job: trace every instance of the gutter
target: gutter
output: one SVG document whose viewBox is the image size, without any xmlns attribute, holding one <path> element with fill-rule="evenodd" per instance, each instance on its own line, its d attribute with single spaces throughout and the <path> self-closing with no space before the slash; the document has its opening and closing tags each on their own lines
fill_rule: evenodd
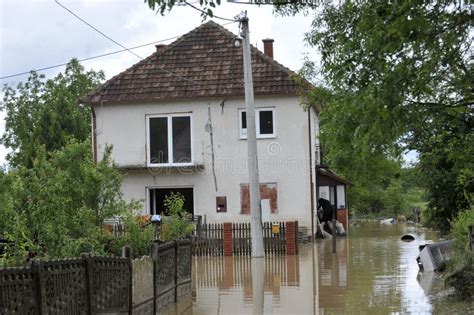
<svg viewBox="0 0 474 315">
<path fill-rule="evenodd" d="M 97 143 L 96 124 L 96 115 L 94 106 L 91 106 L 92 120 L 92 138 L 93 144 L 92 142 L 93 156 L 93 160 L 94 164 L 97 164 Z"/>
<path fill-rule="evenodd" d="M 309 158 L 309 166 L 310 170 L 309 174 L 310 178 L 310 199 L 311 207 L 310 205 L 311 217 L 311 239 L 313 243 L 314 241 L 314 189 L 313 176 L 312 149 L 311 138 L 312 140 L 311 133 L 311 108 L 308 108 L 308 136 Z"/>
</svg>

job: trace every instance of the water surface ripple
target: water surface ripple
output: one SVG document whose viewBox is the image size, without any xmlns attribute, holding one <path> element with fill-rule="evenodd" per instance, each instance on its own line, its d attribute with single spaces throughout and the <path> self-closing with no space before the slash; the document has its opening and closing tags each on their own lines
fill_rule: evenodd
<svg viewBox="0 0 474 315">
<path fill-rule="evenodd" d="M 193 295 L 192 314 L 474 314 L 474 302 L 455 302 L 445 297 L 439 276 L 432 273 L 419 274 L 415 259 L 418 253 L 418 245 L 438 241 L 436 234 L 429 230 L 405 225 L 387 225 L 376 222 L 366 222 L 350 227 L 349 236 L 337 239 L 337 254 L 332 254 L 332 240 L 317 240 L 314 246 L 310 244 L 301 245 L 299 255 L 291 256 L 271 256 L 258 260 L 243 256 L 225 257 L 195 257 L 193 261 Z M 407 243 L 400 240 L 401 236 L 409 233 L 415 237 L 415 241 Z"/>
</svg>

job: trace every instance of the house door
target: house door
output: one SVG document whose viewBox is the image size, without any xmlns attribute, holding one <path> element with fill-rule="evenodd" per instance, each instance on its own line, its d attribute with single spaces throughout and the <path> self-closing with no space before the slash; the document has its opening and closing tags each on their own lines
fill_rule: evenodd
<svg viewBox="0 0 474 315">
<path fill-rule="evenodd" d="M 155 214 L 166 215 L 167 210 L 164 204 L 165 197 L 170 195 L 172 191 L 174 193 L 179 193 L 184 196 L 184 209 L 189 213 L 193 215 L 194 213 L 194 207 L 193 188 L 150 188 L 148 196 L 149 200 L 148 199 L 149 207 L 149 211 L 151 215 Z"/>
</svg>

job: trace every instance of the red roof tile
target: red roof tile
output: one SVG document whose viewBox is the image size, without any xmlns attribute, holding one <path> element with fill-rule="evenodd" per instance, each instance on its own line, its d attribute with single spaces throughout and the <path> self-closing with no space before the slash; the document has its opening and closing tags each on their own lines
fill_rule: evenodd
<svg viewBox="0 0 474 315">
<path fill-rule="evenodd" d="M 81 102 L 86 104 L 113 103 L 131 103 L 145 101 L 209 97 L 244 96 L 242 48 L 233 45 L 237 36 L 214 22 L 209 21 L 181 37 L 177 40 L 107 81 L 95 90 L 81 98 Z M 292 77 L 295 73 L 268 57 L 257 49 L 252 46 L 252 66 L 255 95 L 296 95 L 302 91 Z"/>
</svg>

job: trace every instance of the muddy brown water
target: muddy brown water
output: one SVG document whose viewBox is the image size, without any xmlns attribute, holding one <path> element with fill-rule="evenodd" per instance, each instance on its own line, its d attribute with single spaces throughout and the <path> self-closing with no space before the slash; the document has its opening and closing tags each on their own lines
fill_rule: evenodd
<svg viewBox="0 0 474 315">
<path fill-rule="evenodd" d="M 429 230 L 405 225 L 387 225 L 376 222 L 365 222 L 350 227 L 349 236 L 337 239 L 337 253 L 332 255 L 332 240 L 317 240 L 314 246 L 310 244 L 300 246 L 300 255 L 290 256 L 274 256 L 253 260 L 248 257 L 195 257 L 193 261 L 193 302 L 185 313 L 198 314 L 449 314 L 474 314 L 474 302 L 456 302 L 448 298 L 439 275 L 432 273 L 420 274 L 415 260 L 419 245 L 438 241 L 436 234 Z M 410 232 L 416 239 L 411 242 L 402 242 L 400 237 Z"/>
</svg>

